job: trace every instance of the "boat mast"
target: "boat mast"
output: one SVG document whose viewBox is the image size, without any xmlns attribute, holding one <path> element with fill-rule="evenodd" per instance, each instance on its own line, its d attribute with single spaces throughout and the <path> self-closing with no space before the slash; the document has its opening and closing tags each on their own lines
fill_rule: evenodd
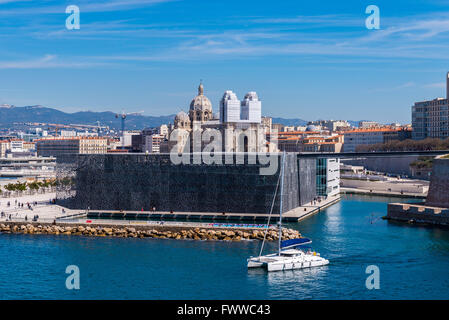
<svg viewBox="0 0 449 320">
<path fill-rule="evenodd" d="M 262 255 L 267 234 L 269 228 L 270 222 L 274 207 L 276 198 L 276 196 L 278 193 L 279 186 L 281 177 L 281 175 L 279 175 L 277 181 L 275 190 L 272 201 L 271 205 L 270 212 L 264 234 L 264 238 L 262 243 L 260 252 L 259 253 L 259 257 Z"/>
<path fill-rule="evenodd" d="M 279 226 L 279 233 L 278 250 L 278 254 L 280 257 L 281 251 L 282 231 L 282 221 L 283 201 L 283 194 L 284 178 L 284 174 L 285 154 L 285 149 L 282 156 L 282 162 L 281 171 L 280 176 L 281 174 L 280 196 L 280 207 Z"/>
</svg>

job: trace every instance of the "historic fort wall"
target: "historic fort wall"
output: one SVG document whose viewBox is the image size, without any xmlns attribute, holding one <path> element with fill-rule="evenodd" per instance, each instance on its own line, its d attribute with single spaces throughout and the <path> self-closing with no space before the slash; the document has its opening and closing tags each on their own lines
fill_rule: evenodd
<svg viewBox="0 0 449 320">
<path fill-rule="evenodd" d="M 426 205 L 430 206 L 439 207 L 449 208 L 449 158 L 438 157 L 434 160 L 433 165 L 431 179 L 428 196 L 427 195 Z"/>
</svg>

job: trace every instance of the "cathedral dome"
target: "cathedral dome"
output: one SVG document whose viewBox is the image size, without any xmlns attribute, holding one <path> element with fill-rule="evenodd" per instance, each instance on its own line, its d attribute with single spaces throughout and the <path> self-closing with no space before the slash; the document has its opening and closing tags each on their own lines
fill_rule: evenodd
<svg viewBox="0 0 449 320">
<path fill-rule="evenodd" d="M 189 116 L 192 121 L 199 121 L 202 123 L 212 119 L 213 117 L 212 109 L 212 105 L 210 101 L 204 94 L 204 88 L 202 82 L 198 88 L 198 95 L 192 100 L 190 105 Z"/>
<path fill-rule="evenodd" d="M 313 132 L 320 131 L 320 128 L 318 126 L 312 125 L 311 124 L 307 126 L 306 129 L 307 132 Z"/>
<path fill-rule="evenodd" d="M 184 122 L 190 122 L 190 118 L 189 117 L 184 111 L 180 111 L 175 117 L 175 122 L 179 121 Z"/>
<path fill-rule="evenodd" d="M 181 128 L 185 128 L 183 129 L 190 127 L 190 124 L 191 122 L 189 117 L 185 112 L 181 111 L 175 116 L 174 124 L 176 129 Z"/>
<path fill-rule="evenodd" d="M 191 102 L 190 106 L 190 110 L 195 111 L 201 111 L 203 112 L 208 111 L 210 114 L 212 111 L 212 105 L 209 99 L 203 94 L 204 92 L 204 88 L 202 84 L 200 84 L 198 88 L 198 94 Z"/>
</svg>

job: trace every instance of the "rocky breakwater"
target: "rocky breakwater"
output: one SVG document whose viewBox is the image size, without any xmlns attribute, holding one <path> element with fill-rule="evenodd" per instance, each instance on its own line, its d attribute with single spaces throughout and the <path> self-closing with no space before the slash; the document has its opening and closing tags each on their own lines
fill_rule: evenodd
<svg viewBox="0 0 449 320">
<path fill-rule="evenodd" d="M 230 228 L 229 229 L 217 228 L 181 227 L 176 228 L 172 227 L 167 228 L 152 226 L 138 226 L 134 227 L 122 226 L 102 226 L 98 225 L 94 226 L 61 224 L 57 225 L 49 224 L 38 224 L 10 222 L 0 223 L 0 232 L 7 233 L 34 234 L 63 235 L 72 235 L 100 237 L 160 238 L 161 239 L 168 239 L 215 240 L 234 241 L 249 240 L 263 240 L 265 232 L 265 230 Z M 292 239 L 302 237 L 298 231 L 291 229 L 283 229 L 282 236 L 282 240 Z M 274 229 L 269 229 L 266 236 L 267 241 L 273 241 L 278 240 L 278 230 Z"/>
</svg>

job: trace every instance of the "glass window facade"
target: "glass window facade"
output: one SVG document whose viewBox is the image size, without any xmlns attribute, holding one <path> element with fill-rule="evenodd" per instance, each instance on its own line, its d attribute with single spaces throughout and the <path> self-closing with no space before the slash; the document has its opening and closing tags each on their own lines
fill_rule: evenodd
<svg viewBox="0 0 449 320">
<path fill-rule="evenodd" d="M 325 158 L 319 158 L 317 159 L 316 160 L 316 187 L 317 195 L 322 196 L 326 196 L 327 194 L 327 159 Z"/>
</svg>

